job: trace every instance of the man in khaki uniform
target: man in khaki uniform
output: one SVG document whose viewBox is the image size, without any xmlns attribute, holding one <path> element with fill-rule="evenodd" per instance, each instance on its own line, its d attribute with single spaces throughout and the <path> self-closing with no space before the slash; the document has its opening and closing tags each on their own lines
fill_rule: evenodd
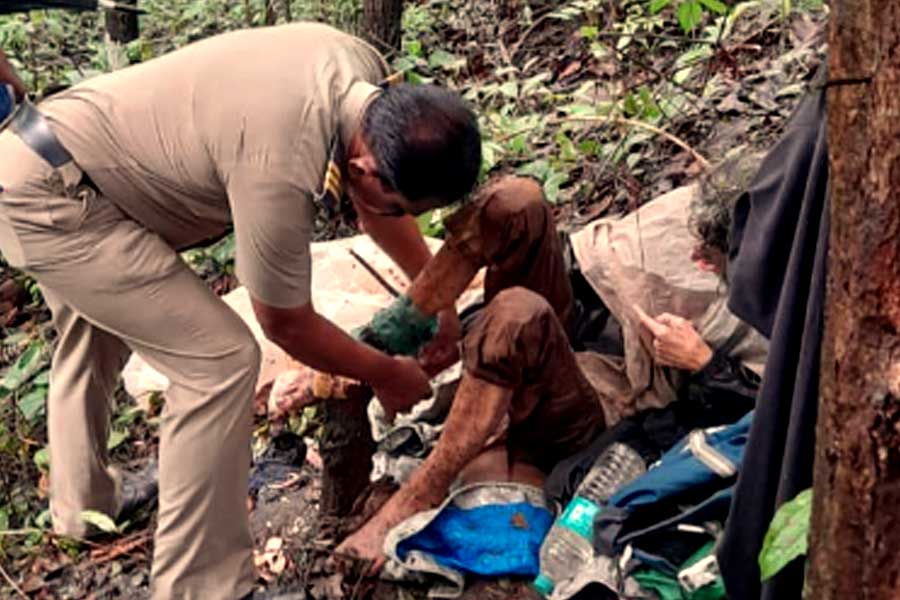
<svg viewBox="0 0 900 600">
<path fill-rule="evenodd" d="M 367 381 L 390 410 L 407 408 L 429 389 L 427 377 L 414 359 L 392 358 L 352 339 L 316 312 L 310 301 L 310 244 L 317 202 L 339 199 L 341 179 L 363 227 L 412 278 L 430 257 L 411 215 L 452 202 L 470 190 L 480 165 L 480 140 L 474 116 L 454 94 L 431 86 L 378 88 L 389 72 L 377 52 L 356 38 L 321 25 L 299 24 L 236 32 L 210 38 L 150 62 L 90 80 L 46 100 L 39 107 L 56 138 L 75 160 L 53 168 L 11 127 L 0 135 L 0 248 L 9 263 L 35 276 L 53 313 L 59 341 L 53 363 L 48 409 L 51 462 L 51 510 L 56 531 L 78 537 L 88 532 L 79 515 L 86 508 L 116 515 L 121 499 L 119 479 L 107 464 L 108 403 L 126 358 L 134 350 L 171 381 L 160 429 L 160 499 L 152 574 L 153 598 L 234 599 L 250 593 L 254 579 L 246 506 L 253 393 L 260 351 L 247 327 L 180 259 L 177 251 L 221 235 L 234 224 L 237 276 L 251 293 L 256 314 L 267 335 L 297 359 L 317 369 Z M 450 312 L 443 314 L 437 343 L 428 350 L 430 360 L 445 360 L 453 351 L 459 323 Z"/>
</svg>

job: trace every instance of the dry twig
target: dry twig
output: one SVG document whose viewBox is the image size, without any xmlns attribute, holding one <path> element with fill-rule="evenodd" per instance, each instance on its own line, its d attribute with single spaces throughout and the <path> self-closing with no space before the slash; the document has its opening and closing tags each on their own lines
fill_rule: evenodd
<svg viewBox="0 0 900 600">
<path fill-rule="evenodd" d="M 660 128 L 645 122 L 618 116 L 590 115 L 572 115 L 568 116 L 552 118 L 545 122 L 536 124 L 516 131 L 497 139 L 496 143 L 502 143 L 517 136 L 535 129 L 545 124 L 559 124 L 567 122 L 613 123 L 641 128 L 663 137 L 689 153 L 701 166 L 704 170 L 708 170 L 711 166 L 708 160 L 683 140 L 676 136 Z"/>
<path fill-rule="evenodd" d="M 27 594 L 16 583 L 0 564 L 0 573 L 3 577 L 17 594 L 22 598 L 28 599 Z"/>
<path fill-rule="evenodd" d="M 353 249 L 351 248 L 349 252 L 364 268 L 390 295 L 396 298 L 401 294 L 381 275 L 377 271 L 370 263 Z"/>
</svg>

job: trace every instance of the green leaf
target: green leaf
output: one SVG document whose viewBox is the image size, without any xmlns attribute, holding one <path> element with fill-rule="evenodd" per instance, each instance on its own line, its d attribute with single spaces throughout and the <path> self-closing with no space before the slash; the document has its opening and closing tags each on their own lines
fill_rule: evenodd
<svg viewBox="0 0 900 600">
<path fill-rule="evenodd" d="M 101 531 L 107 533 L 117 533 L 119 529 L 114 520 L 107 515 L 99 511 L 89 510 L 83 510 L 80 514 L 81 520 L 96 527 Z"/>
<path fill-rule="evenodd" d="M 423 57 L 423 48 L 421 42 L 417 40 L 411 40 L 406 43 L 405 48 L 407 53 L 415 57 Z"/>
<path fill-rule="evenodd" d="M 640 115 L 641 111 L 637 96 L 634 93 L 630 92 L 625 97 L 623 103 L 623 109 L 627 117 L 636 117 Z"/>
<path fill-rule="evenodd" d="M 762 581 L 768 580 L 796 558 L 807 553 L 811 514 L 812 498 L 812 489 L 807 489 L 799 494 L 792 500 L 782 505 L 776 513 L 764 539 L 763 546 L 759 556 L 759 563 Z"/>
<path fill-rule="evenodd" d="M 482 174 L 486 174 L 492 170 L 497 164 L 504 153 L 504 148 L 495 142 L 485 140 L 482 144 L 482 165 L 481 170 Z"/>
<path fill-rule="evenodd" d="M 509 98 L 513 98 L 514 99 L 518 97 L 519 91 L 518 83 L 515 81 L 508 81 L 500 86 L 499 91 L 501 94 Z"/>
<path fill-rule="evenodd" d="M 438 49 L 431 53 L 428 60 L 428 64 L 430 68 L 455 69 L 460 67 L 465 64 L 465 59 L 461 59 L 455 55 L 444 50 Z"/>
<path fill-rule="evenodd" d="M 50 467 L 50 463 L 49 450 L 47 446 L 46 446 L 38 450 L 37 450 L 33 456 L 33 460 L 34 464 L 38 467 L 38 469 L 44 472 L 48 472 Z"/>
<path fill-rule="evenodd" d="M 129 438 L 129 432 L 124 429 L 111 429 L 107 442 L 107 450 L 113 450 Z"/>
<path fill-rule="evenodd" d="M 571 139 L 567 136 L 565 132 L 560 131 L 555 135 L 555 140 L 560 149 L 559 158 L 564 161 L 573 161 L 577 159 L 578 155 L 574 144 Z"/>
<path fill-rule="evenodd" d="M 438 208 L 424 213 L 416 218 L 420 231 L 424 236 L 435 237 L 443 237 L 444 231 L 443 217 L 445 213 L 443 209 Z"/>
<path fill-rule="evenodd" d="M 599 28 L 596 26 L 582 26 L 580 29 L 580 33 L 582 37 L 590 41 L 594 40 L 598 37 L 599 33 Z"/>
<path fill-rule="evenodd" d="M 25 350 L 16 362 L 9 370 L 0 385 L 7 390 L 12 391 L 16 391 L 44 366 L 47 358 L 44 353 L 45 345 L 42 340 L 36 340 Z"/>
<path fill-rule="evenodd" d="M 669 5 L 671 0 L 651 0 L 649 6 L 649 10 L 651 14 L 656 14 Z"/>
<path fill-rule="evenodd" d="M 35 519 L 35 524 L 38 528 L 43 529 L 48 529 L 51 525 L 51 514 L 49 508 L 41 511 Z"/>
<path fill-rule="evenodd" d="M 697 25 L 702 21 L 702 9 L 698 0 L 688 0 L 681 3 L 677 10 L 677 18 L 682 29 L 687 33 L 693 31 Z"/>
<path fill-rule="evenodd" d="M 552 203 L 556 203 L 558 199 L 560 188 L 563 184 L 567 182 L 569 178 L 567 173 L 563 172 L 554 172 L 548 176 L 543 185 L 545 195 L 548 201 Z"/>
<path fill-rule="evenodd" d="M 32 381 L 33 385 L 49 385 L 50 377 L 50 369 L 45 369 L 36 375 Z"/>
<path fill-rule="evenodd" d="M 598 113 L 597 107 L 593 105 L 574 103 L 559 107 L 558 110 L 566 114 L 573 116 L 597 115 Z"/>
<path fill-rule="evenodd" d="M 8 530 L 10 521 L 10 516 L 8 507 L 4 506 L 0 508 L 0 531 Z"/>
<path fill-rule="evenodd" d="M 530 176 L 542 181 L 546 179 L 551 171 L 551 168 L 547 160 L 543 159 L 538 159 L 522 166 L 517 169 L 517 174 L 525 176 Z"/>
<path fill-rule="evenodd" d="M 235 250 L 235 237 L 233 233 L 213 245 L 210 249 L 210 255 L 219 265 L 223 265 L 233 260 L 234 260 Z"/>
<path fill-rule="evenodd" d="M 507 147 L 510 152 L 514 154 L 524 154 L 527 149 L 527 143 L 525 135 L 521 134 L 513 138 L 507 143 Z"/>
<path fill-rule="evenodd" d="M 709 10 L 718 14 L 724 14 L 728 11 L 728 7 L 719 0 L 699 0 L 702 5 L 709 9 Z"/>
<path fill-rule="evenodd" d="M 45 412 L 45 408 L 48 388 L 45 386 L 38 386 L 19 398 L 16 405 L 27 421 L 34 423 L 37 417 Z"/>
</svg>

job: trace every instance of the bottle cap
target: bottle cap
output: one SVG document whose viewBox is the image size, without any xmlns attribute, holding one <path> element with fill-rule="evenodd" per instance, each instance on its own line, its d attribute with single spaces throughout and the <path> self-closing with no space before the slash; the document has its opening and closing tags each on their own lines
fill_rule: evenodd
<svg viewBox="0 0 900 600">
<path fill-rule="evenodd" d="M 547 598 L 552 592 L 555 586 L 553 581 L 543 574 L 539 574 L 535 579 L 532 585 L 538 593 Z"/>
</svg>

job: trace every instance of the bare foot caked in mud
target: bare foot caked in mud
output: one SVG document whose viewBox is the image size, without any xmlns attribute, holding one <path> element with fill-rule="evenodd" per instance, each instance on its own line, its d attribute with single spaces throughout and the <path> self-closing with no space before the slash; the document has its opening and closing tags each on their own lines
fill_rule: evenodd
<svg viewBox="0 0 900 600">
<path fill-rule="evenodd" d="M 340 563 L 352 559 L 357 559 L 366 563 L 365 575 L 376 576 L 387 560 L 382 547 L 389 529 L 383 527 L 378 519 L 373 519 L 362 528 L 343 541 L 334 552 Z"/>
</svg>

